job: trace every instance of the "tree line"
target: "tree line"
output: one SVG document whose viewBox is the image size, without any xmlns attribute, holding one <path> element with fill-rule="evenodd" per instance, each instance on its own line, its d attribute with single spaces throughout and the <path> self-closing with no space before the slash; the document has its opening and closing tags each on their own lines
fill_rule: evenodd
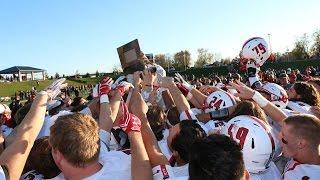
<svg viewBox="0 0 320 180">
<path fill-rule="evenodd" d="M 278 62 L 279 61 L 291 61 L 311 59 L 320 59 L 320 29 L 310 35 L 306 34 L 306 33 L 296 39 L 292 50 L 287 49 L 286 52 L 275 52 L 274 54 Z M 191 66 L 191 53 L 187 50 L 182 50 L 177 52 L 172 55 L 164 53 L 156 54 L 155 57 L 155 62 L 160 65 L 166 69 L 174 68 L 176 70 L 183 70 Z M 195 60 L 194 67 L 200 68 L 206 65 L 218 66 L 222 65 L 237 64 L 239 60 L 239 57 L 229 58 L 222 58 L 219 53 L 210 52 L 208 49 L 200 48 L 197 51 L 197 59 Z"/>
</svg>

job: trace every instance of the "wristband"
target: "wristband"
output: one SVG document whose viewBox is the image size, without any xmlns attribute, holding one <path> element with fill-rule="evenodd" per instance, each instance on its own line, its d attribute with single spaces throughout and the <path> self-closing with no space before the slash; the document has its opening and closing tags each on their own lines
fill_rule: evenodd
<svg viewBox="0 0 320 180">
<path fill-rule="evenodd" d="M 269 102 L 266 98 L 262 96 L 259 92 L 255 91 L 255 92 L 252 98 L 258 105 L 262 108 L 266 107 Z"/>
<path fill-rule="evenodd" d="M 210 119 L 213 120 L 224 118 L 229 116 L 229 112 L 227 108 L 225 108 L 218 110 L 209 112 L 210 116 Z"/>
<path fill-rule="evenodd" d="M 109 103 L 109 98 L 107 94 L 103 94 L 105 95 L 101 95 L 100 98 L 100 104 L 105 103 Z"/>
</svg>

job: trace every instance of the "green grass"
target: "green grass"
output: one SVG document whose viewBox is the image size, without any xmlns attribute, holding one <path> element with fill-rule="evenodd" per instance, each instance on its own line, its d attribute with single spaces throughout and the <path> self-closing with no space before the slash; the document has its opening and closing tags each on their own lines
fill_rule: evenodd
<svg viewBox="0 0 320 180">
<path fill-rule="evenodd" d="M 15 92 L 20 91 L 29 91 L 33 88 L 31 87 L 36 87 L 37 90 L 42 90 L 53 82 L 55 80 L 47 80 L 41 81 L 40 79 L 39 84 L 40 85 L 37 85 L 37 81 L 30 81 L 20 82 L 4 83 L 0 83 L 0 97 L 4 97 L 8 96 L 9 97 L 14 96 Z M 66 80 L 66 84 L 67 82 L 69 86 L 78 86 L 84 84 L 95 84 L 99 81 L 98 80 L 97 78 L 80 78 L 82 79 L 70 80 Z"/>
</svg>

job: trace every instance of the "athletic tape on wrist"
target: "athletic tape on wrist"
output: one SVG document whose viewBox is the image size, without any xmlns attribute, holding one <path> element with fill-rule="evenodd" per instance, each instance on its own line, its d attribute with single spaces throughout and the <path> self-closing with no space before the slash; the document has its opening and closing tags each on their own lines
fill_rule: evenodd
<svg viewBox="0 0 320 180">
<path fill-rule="evenodd" d="M 259 106 L 263 108 L 266 107 L 269 102 L 266 98 L 262 96 L 259 92 L 255 91 L 255 92 L 252 98 Z"/>
</svg>

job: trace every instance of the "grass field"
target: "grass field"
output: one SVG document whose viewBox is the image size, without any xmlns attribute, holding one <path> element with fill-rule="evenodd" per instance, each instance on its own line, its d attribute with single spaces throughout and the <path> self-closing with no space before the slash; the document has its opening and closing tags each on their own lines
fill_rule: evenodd
<svg viewBox="0 0 320 180">
<path fill-rule="evenodd" d="M 41 81 L 40 79 L 39 84 L 40 85 L 37 85 L 37 81 L 30 81 L 20 82 L 4 83 L 0 83 L 0 97 L 9 97 L 14 96 L 15 92 L 20 91 L 20 90 L 27 91 L 32 89 L 32 87 L 36 87 L 37 90 L 41 90 L 43 89 L 52 83 L 55 80 L 47 80 Z M 82 79 L 70 80 L 66 80 L 66 83 L 71 86 L 78 86 L 82 84 L 95 84 L 99 81 L 98 80 L 97 78 L 80 78 Z"/>
</svg>

